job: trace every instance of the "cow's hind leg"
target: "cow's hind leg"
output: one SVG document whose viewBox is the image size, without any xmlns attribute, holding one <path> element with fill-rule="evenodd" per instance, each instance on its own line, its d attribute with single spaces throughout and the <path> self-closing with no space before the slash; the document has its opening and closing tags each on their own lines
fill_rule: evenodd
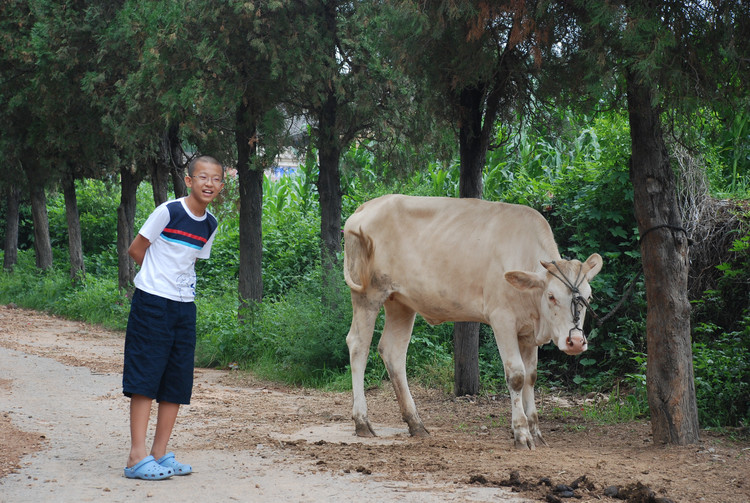
<svg viewBox="0 0 750 503">
<path fill-rule="evenodd" d="M 355 432 L 358 437 L 371 437 L 376 436 L 367 416 L 367 405 L 364 390 L 364 375 L 367 363 L 375 322 L 381 306 L 377 303 L 368 303 L 365 295 L 352 293 L 353 314 L 351 327 L 346 339 L 349 351 L 352 380 L 353 402 L 352 417 L 355 423 Z"/>
<path fill-rule="evenodd" d="M 384 330 L 379 343 L 378 350 L 385 364 L 396 394 L 403 420 L 408 424 L 410 435 L 419 437 L 428 436 L 429 434 L 418 415 L 414 401 L 409 389 L 406 374 L 406 355 L 416 315 L 415 311 L 394 300 L 389 300 L 384 303 L 386 316 Z"/>
</svg>

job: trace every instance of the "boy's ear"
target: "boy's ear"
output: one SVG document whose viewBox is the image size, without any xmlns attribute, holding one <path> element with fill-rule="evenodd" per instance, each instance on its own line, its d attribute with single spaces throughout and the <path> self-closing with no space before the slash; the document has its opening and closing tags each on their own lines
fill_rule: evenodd
<svg viewBox="0 0 750 503">
<path fill-rule="evenodd" d="M 184 181 L 187 188 L 192 188 L 192 177 L 189 175 L 185 175 Z"/>
</svg>

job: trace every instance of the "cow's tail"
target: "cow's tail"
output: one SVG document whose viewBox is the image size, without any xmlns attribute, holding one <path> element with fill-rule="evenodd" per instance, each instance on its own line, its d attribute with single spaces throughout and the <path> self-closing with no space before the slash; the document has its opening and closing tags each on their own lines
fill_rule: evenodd
<svg viewBox="0 0 750 503">
<path fill-rule="evenodd" d="M 358 231 L 348 230 L 345 236 L 344 269 L 345 280 L 350 289 L 356 293 L 362 293 L 368 288 L 372 272 L 374 245 L 373 240 L 368 236 L 363 233 L 361 227 Z M 358 277 L 359 283 L 356 283 L 352 276 Z"/>
</svg>

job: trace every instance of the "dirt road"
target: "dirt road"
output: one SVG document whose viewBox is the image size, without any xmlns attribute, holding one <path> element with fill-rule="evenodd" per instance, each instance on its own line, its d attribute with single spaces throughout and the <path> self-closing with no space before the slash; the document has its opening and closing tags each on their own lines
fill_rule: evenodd
<svg viewBox="0 0 750 503">
<path fill-rule="evenodd" d="M 122 397 L 120 366 L 123 336 L 78 324 L 27 312 L 2 310 L 0 360 L 0 409 L 14 427 L 32 435 L 21 435 L 25 450 L 39 439 L 38 450 L 20 460 L 20 470 L 0 479 L 0 501 L 10 503 L 50 501 L 60 502 L 103 501 L 113 502 L 140 501 L 147 497 L 157 501 L 330 502 L 432 501 L 507 501 L 508 489 L 465 486 L 459 487 L 449 481 L 412 484 L 405 481 L 391 481 L 355 470 L 333 472 L 323 469 L 316 459 L 289 452 L 294 443 L 353 441 L 351 426 L 335 417 L 331 425 L 286 434 L 281 431 L 256 442 L 236 446 L 227 430 L 253 429 L 253 424 L 237 421 L 213 420 L 205 404 L 184 408 L 171 446 L 182 460 L 195 466 L 195 474 L 157 482 L 128 480 L 122 474 L 128 443 L 127 400 Z M 241 389 L 220 383 L 229 372 L 198 370 L 196 384 L 196 402 L 208 400 L 228 409 L 241 406 L 241 400 L 234 404 L 233 396 L 241 392 L 285 400 L 287 409 L 295 408 L 295 397 L 260 386 Z M 409 442 L 399 430 L 391 430 L 389 435 L 369 443 Z M 2 443 L 4 454 L 10 449 L 11 433 L 3 429 Z"/>
<path fill-rule="evenodd" d="M 436 390 L 414 389 L 421 416 L 433 435 L 428 439 L 411 439 L 401 421 L 391 387 L 368 391 L 371 419 L 381 436 L 372 440 L 353 437 L 349 394 L 290 388 L 262 382 L 238 371 L 197 369 L 193 403 L 181 410 L 171 446 L 182 461 L 193 465 L 196 473 L 159 482 L 131 481 L 122 475 L 128 445 L 127 400 L 120 394 L 123 335 L 33 312 L 0 307 L 0 502 L 77 501 L 202 501 L 297 502 L 466 501 L 483 502 L 564 501 L 559 485 L 574 485 L 574 501 L 702 501 L 706 503 L 750 502 L 750 443 L 707 436 L 701 445 L 679 448 L 653 446 L 647 422 L 608 426 L 588 424 L 576 412 L 575 403 L 551 396 L 541 398 L 542 429 L 551 447 L 531 452 L 516 451 L 511 447 L 508 403 L 501 396 L 459 401 Z"/>
</svg>

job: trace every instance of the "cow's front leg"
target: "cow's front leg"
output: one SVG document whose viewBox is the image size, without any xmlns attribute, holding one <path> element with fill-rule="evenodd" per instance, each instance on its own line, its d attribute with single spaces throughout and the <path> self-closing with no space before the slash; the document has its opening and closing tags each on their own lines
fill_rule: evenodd
<svg viewBox="0 0 750 503">
<path fill-rule="evenodd" d="M 413 310 L 396 301 L 390 300 L 385 302 L 385 310 L 386 316 L 384 329 L 379 343 L 378 350 L 385 364 L 397 398 L 403 420 L 407 423 L 411 436 L 422 437 L 430 435 L 418 415 L 414 401 L 409 389 L 406 374 L 406 356 L 416 314 Z"/>
<path fill-rule="evenodd" d="M 523 389 L 526 378 L 523 365 L 516 365 L 504 363 L 505 375 L 506 381 L 509 391 L 511 403 L 512 421 L 512 428 L 514 436 L 514 444 L 516 448 L 535 450 L 535 444 L 534 437 L 529 428 L 529 419 L 524 412 Z"/>
<path fill-rule="evenodd" d="M 507 330 L 506 327 L 515 326 L 514 320 L 499 317 L 492 320 L 492 326 L 500 356 L 503 363 L 505 379 L 510 395 L 512 419 L 512 426 L 515 447 L 523 449 L 535 449 L 535 438 L 530 430 L 529 420 L 524 409 L 524 389 L 527 379 L 524 363 L 516 334 Z"/>
<path fill-rule="evenodd" d="M 355 435 L 362 437 L 372 437 L 376 436 L 367 415 L 367 405 L 364 390 L 364 375 L 367 363 L 375 323 L 380 305 L 367 303 L 367 296 L 352 293 L 353 314 L 351 327 L 346 339 L 349 350 L 352 379 L 353 404 L 352 417 L 355 423 Z M 373 306 L 378 305 L 376 310 Z"/>
<path fill-rule="evenodd" d="M 547 444 L 542 435 L 539 423 L 539 418 L 535 402 L 534 386 L 537 379 L 537 367 L 538 347 L 534 345 L 527 346 L 521 345 L 520 349 L 525 369 L 525 379 L 522 393 L 523 407 L 527 420 L 530 433 L 536 446 L 542 445 L 546 446 Z"/>
</svg>

